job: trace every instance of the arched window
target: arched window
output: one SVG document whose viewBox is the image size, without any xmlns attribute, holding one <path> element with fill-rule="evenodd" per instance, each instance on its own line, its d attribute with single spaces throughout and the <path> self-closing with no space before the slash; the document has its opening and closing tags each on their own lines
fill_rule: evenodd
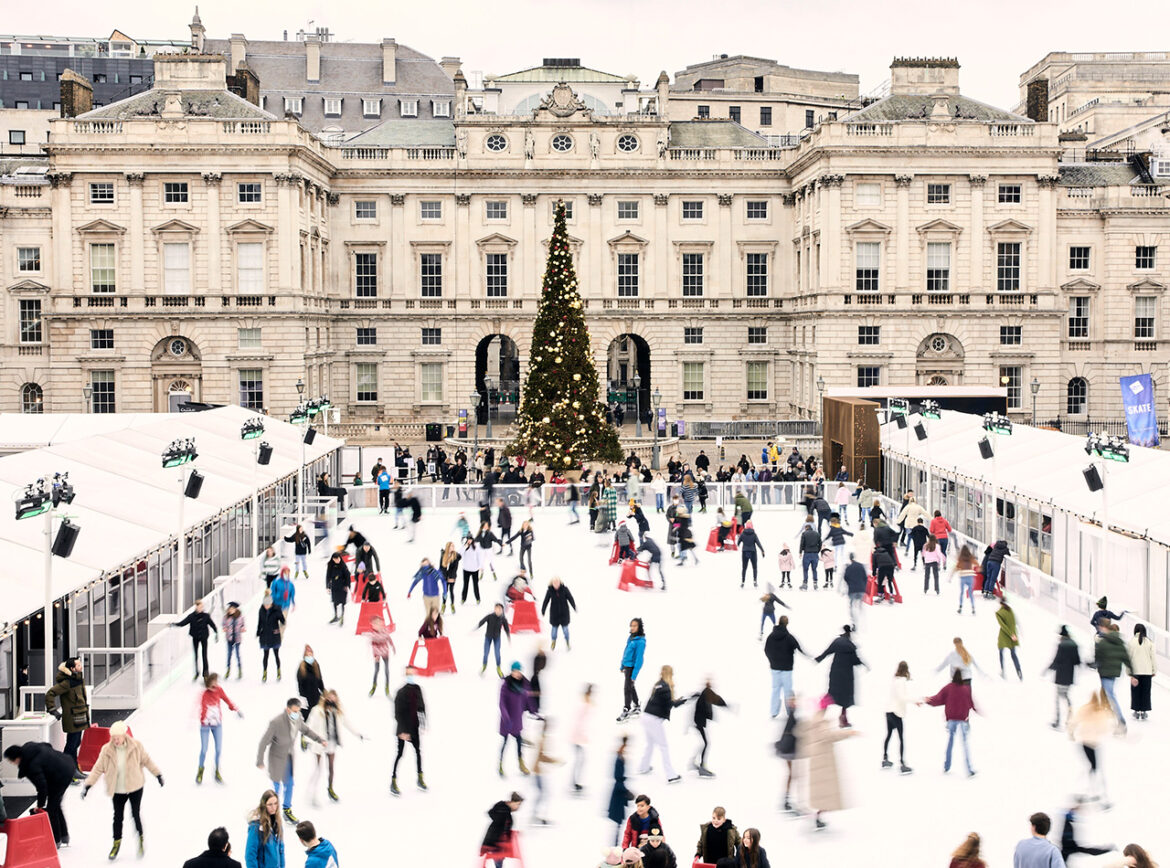
<svg viewBox="0 0 1170 868">
<path fill-rule="evenodd" d="M 1085 379 L 1080 377 L 1075 377 L 1068 382 L 1067 389 L 1067 414 L 1072 415 L 1082 415 L 1086 413 L 1087 407 L 1087 383 Z"/>
<path fill-rule="evenodd" d="M 38 384 L 32 383 L 27 383 L 22 386 L 21 393 L 21 408 L 23 413 L 29 413 L 38 414 L 43 413 L 43 390 Z"/>
</svg>

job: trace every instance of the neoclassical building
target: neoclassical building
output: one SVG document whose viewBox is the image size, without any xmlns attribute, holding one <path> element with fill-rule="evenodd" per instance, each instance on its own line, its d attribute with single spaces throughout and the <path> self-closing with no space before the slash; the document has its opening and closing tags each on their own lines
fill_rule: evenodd
<svg viewBox="0 0 1170 868">
<path fill-rule="evenodd" d="M 156 56 L 153 90 L 52 124 L 47 167 L 11 168 L 0 182 L 0 284 L 3 288 L 0 411 L 164 411 L 185 400 L 243 405 L 284 415 L 296 404 L 298 378 L 309 394 L 328 393 L 348 424 L 454 422 L 475 391 L 509 412 L 524 379 L 554 206 L 563 199 L 597 364 L 612 393 L 645 410 L 657 390 L 670 419 L 815 417 L 820 378 L 830 387 L 881 384 L 1007 385 L 1013 410 L 1031 412 L 1029 382 L 1037 379 L 1040 417 L 1119 416 L 1116 376 L 1150 370 L 1163 390 L 1167 355 L 1161 334 L 1170 251 L 1170 189 L 1138 160 L 1064 164 L 1057 128 L 963 97 L 954 60 L 896 60 L 889 97 L 818 124 L 793 147 L 778 147 L 728 118 L 671 120 L 669 80 L 658 78 L 651 111 L 596 114 L 588 82 L 557 83 L 522 114 L 470 112 L 464 76 L 455 73 L 451 122 L 383 123 L 336 146 L 228 91 L 223 54 Z"/>
</svg>

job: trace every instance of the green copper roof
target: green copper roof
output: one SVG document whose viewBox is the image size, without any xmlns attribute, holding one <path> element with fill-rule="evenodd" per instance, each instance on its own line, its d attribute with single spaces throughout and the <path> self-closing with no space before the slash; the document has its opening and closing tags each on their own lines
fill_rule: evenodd
<svg viewBox="0 0 1170 868">
<path fill-rule="evenodd" d="M 540 66 L 494 77 L 490 80 L 497 82 L 522 82 L 537 83 L 558 82 L 623 83 L 629 80 L 625 77 L 583 67 L 555 67 Z"/>
</svg>

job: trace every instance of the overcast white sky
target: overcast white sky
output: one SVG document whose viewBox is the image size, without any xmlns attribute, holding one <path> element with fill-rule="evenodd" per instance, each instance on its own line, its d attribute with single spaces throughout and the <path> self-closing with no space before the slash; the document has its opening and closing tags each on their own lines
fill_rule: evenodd
<svg viewBox="0 0 1170 868">
<path fill-rule="evenodd" d="M 580 57 L 583 64 L 618 74 L 635 73 L 647 87 L 663 68 L 671 73 L 720 53 L 764 56 L 795 67 L 858 73 L 863 94 L 886 80 L 891 56 L 957 56 L 962 66 L 961 85 L 966 95 L 1009 109 L 1017 102 L 1018 75 L 1049 51 L 1170 50 L 1166 29 L 1136 26 L 1137 17 L 1092 0 L 983 0 L 979 2 L 900 0 L 885 3 L 838 0 L 590 0 L 507 0 L 491 3 L 480 0 L 424 0 L 406 3 L 356 2 L 200 0 L 200 14 L 210 36 L 223 38 L 236 31 L 256 39 L 275 39 L 309 25 L 330 27 L 337 40 L 376 41 L 388 36 L 432 56 L 461 56 L 465 71 L 502 73 L 538 64 L 546 56 Z M 185 38 L 194 3 L 60 0 L 51 4 L 7 3 L 0 28 L 7 33 L 106 37 L 115 26 L 136 38 Z"/>
</svg>

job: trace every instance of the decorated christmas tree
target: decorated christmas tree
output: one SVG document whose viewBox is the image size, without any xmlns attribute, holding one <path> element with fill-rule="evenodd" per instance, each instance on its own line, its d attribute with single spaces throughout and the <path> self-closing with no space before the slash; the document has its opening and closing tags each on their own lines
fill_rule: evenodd
<svg viewBox="0 0 1170 868">
<path fill-rule="evenodd" d="M 599 386 L 567 235 L 564 203 L 558 201 L 538 311 L 534 327 L 529 366 L 517 422 L 517 438 L 508 451 L 556 470 L 580 469 L 587 461 L 619 462 L 623 456 L 615 430 L 606 422 L 605 406 L 598 401 Z"/>
</svg>

